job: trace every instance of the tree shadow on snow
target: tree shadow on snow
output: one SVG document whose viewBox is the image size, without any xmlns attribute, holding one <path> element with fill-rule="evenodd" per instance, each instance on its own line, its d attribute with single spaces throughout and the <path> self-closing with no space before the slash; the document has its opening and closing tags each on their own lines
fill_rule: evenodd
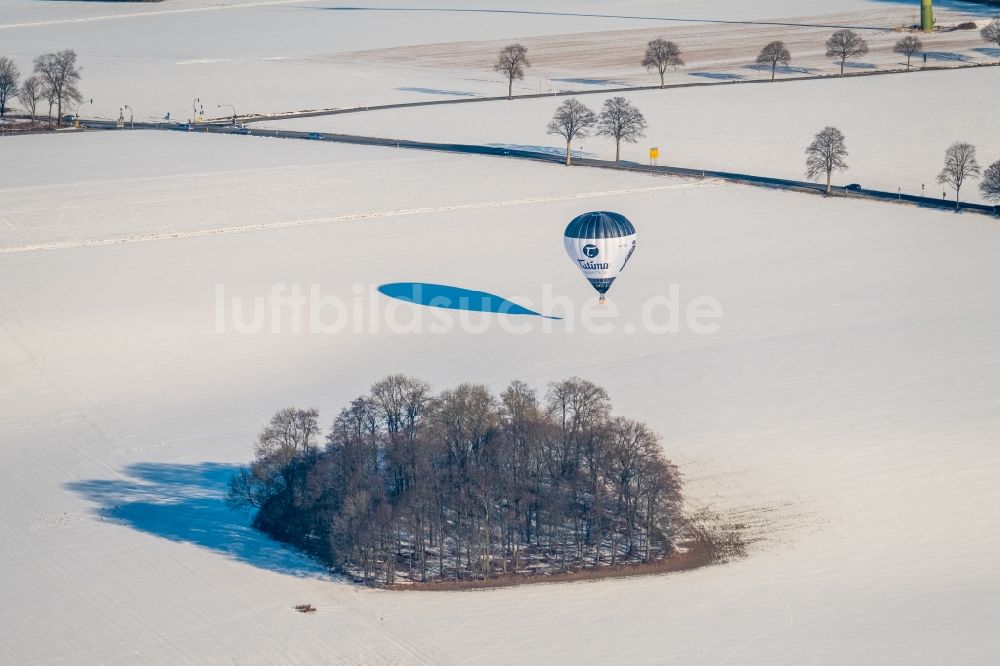
<svg viewBox="0 0 1000 666">
<path fill-rule="evenodd" d="M 987 15 L 991 15 L 997 13 L 997 8 L 993 6 L 967 2 L 960 0 L 935 0 L 934 5 L 935 9 L 953 9 L 968 13 Z M 907 5 L 914 10 L 914 17 L 919 11 L 919 3 L 915 0 L 873 0 L 876 2 Z"/>
<path fill-rule="evenodd" d="M 996 58 L 1000 58 L 1000 48 L 980 47 L 982 48 L 974 48 L 971 50 L 977 52 L 989 57 Z"/>
<path fill-rule="evenodd" d="M 743 75 L 737 74 L 717 72 L 690 72 L 689 75 L 692 76 L 706 78 L 714 80 L 725 80 L 730 81 L 745 80 L 747 77 Z"/>
<path fill-rule="evenodd" d="M 464 91 L 431 88 L 419 87 L 397 87 L 396 90 L 407 92 L 413 92 L 425 94 L 464 97 L 478 97 L 476 93 Z"/>
<path fill-rule="evenodd" d="M 817 74 L 820 70 L 812 68 L 778 65 L 775 69 L 776 74 Z M 754 64 L 744 65 L 745 69 L 748 69 L 767 73 L 769 76 L 771 69 L 771 65 L 754 63 Z"/>
<path fill-rule="evenodd" d="M 877 65 L 872 63 L 860 62 L 848 62 L 844 63 L 844 69 L 861 69 L 872 70 L 877 69 Z"/>
<path fill-rule="evenodd" d="M 628 84 L 623 81 L 608 79 L 582 78 L 553 78 L 552 81 L 567 83 L 572 83 L 584 85 L 613 85 L 624 86 Z"/>
<path fill-rule="evenodd" d="M 230 477 L 238 469 L 237 465 L 206 462 L 195 464 L 138 463 L 125 467 L 120 478 L 83 480 L 67 483 L 66 487 L 98 505 L 93 511 L 101 518 L 172 541 L 193 544 L 269 571 L 300 577 L 329 577 L 327 570 L 303 554 L 270 539 L 252 528 L 249 515 L 227 509 L 224 499 Z"/>
<path fill-rule="evenodd" d="M 929 61 L 961 62 L 970 62 L 971 60 L 970 56 L 952 52 L 938 52 L 931 51 L 923 53 Z"/>
<path fill-rule="evenodd" d="M 533 152 L 556 156 L 564 156 L 566 148 L 524 144 L 494 143 L 484 144 L 489 147 L 500 148 L 529 152 Z M 578 150 L 571 150 L 571 156 L 575 158 L 593 157 L 594 153 L 588 153 Z"/>
</svg>

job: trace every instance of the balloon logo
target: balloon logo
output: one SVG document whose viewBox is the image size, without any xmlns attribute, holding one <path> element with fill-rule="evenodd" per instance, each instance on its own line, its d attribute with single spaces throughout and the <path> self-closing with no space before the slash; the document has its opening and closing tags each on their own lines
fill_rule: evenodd
<svg viewBox="0 0 1000 666">
<path fill-rule="evenodd" d="M 599 294 L 601 303 L 605 303 L 605 295 L 625 267 L 636 247 L 636 231 L 628 219 L 618 213 L 603 211 L 584 213 L 572 220 L 564 232 L 564 245 L 568 255 Z"/>
</svg>

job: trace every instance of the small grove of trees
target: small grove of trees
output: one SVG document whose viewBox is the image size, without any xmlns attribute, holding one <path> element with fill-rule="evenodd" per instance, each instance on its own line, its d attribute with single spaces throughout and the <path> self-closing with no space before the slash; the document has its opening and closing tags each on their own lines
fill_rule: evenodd
<svg viewBox="0 0 1000 666">
<path fill-rule="evenodd" d="M 996 17 L 989 22 L 981 31 L 981 37 L 986 41 L 995 44 L 1000 48 L 1000 17 Z"/>
<path fill-rule="evenodd" d="M 621 142 L 635 143 L 641 138 L 645 136 L 644 131 L 647 127 L 647 123 L 643 114 L 625 98 L 619 96 L 606 100 L 597 122 L 597 134 L 614 138 L 616 143 L 615 162 L 620 161 L 620 150 Z"/>
<path fill-rule="evenodd" d="M 840 75 L 844 75 L 844 68 L 847 60 L 859 57 L 868 53 L 868 46 L 865 40 L 852 30 L 844 29 L 833 33 L 826 43 L 826 56 L 840 61 Z"/>
<path fill-rule="evenodd" d="M 845 159 L 848 155 L 844 136 L 838 128 L 828 126 L 818 133 L 811 144 L 806 148 L 807 162 L 806 176 L 810 179 L 814 179 L 824 174 L 826 175 L 826 193 L 830 194 L 832 187 L 832 171 L 837 170 L 844 170 L 848 168 Z"/>
<path fill-rule="evenodd" d="M 18 90 L 19 72 L 14 62 L 9 58 L 4 56 L 0 56 L 0 119 L 6 114 L 8 102 L 17 95 Z"/>
<path fill-rule="evenodd" d="M 991 165 L 983 172 L 982 179 L 980 183 L 980 191 L 984 198 L 990 201 L 1000 201 L 1000 159 Z"/>
<path fill-rule="evenodd" d="M 508 99 L 512 99 L 512 88 L 514 79 L 523 80 L 525 73 L 525 67 L 530 67 L 530 63 L 527 58 L 527 49 L 520 44 L 513 44 L 507 46 L 499 52 L 497 60 L 494 66 L 494 71 L 500 72 L 507 76 L 508 80 Z"/>
<path fill-rule="evenodd" d="M 955 191 L 956 199 L 956 210 L 960 209 L 960 192 L 965 181 L 980 175 L 981 170 L 976 159 L 976 150 L 974 146 L 968 143 L 960 142 L 955 142 L 946 150 L 944 167 L 937 177 L 937 182 L 949 186 Z"/>
<path fill-rule="evenodd" d="M 562 103 L 557 109 L 552 119 L 547 126 L 547 133 L 563 137 L 566 143 L 565 165 L 571 165 L 571 144 L 574 139 L 588 136 L 592 128 L 597 124 L 598 118 L 589 108 L 574 98 L 570 98 Z"/>
<path fill-rule="evenodd" d="M 924 47 L 920 39 L 911 35 L 903 38 L 897 41 L 893 49 L 895 53 L 901 54 L 907 56 L 907 70 L 911 69 L 911 60 L 912 56 Z"/>
<path fill-rule="evenodd" d="M 76 86 L 81 78 L 80 69 L 77 65 L 77 56 L 74 50 L 64 50 L 57 53 L 51 53 L 38 56 L 34 59 L 34 72 L 42 82 L 44 97 L 49 101 L 49 116 L 53 105 L 57 107 L 57 125 L 62 123 L 63 105 L 82 101 L 82 96 Z"/>
<path fill-rule="evenodd" d="M 642 65 L 649 71 L 655 70 L 659 73 L 661 89 L 665 86 L 665 74 L 668 69 L 679 67 L 685 64 L 678 46 L 673 42 L 657 38 L 648 42 Z"/>
<path fill-rule="evenodd" d="M 662 560 L 673 552 L 681 523 L 681 481 L 677 469 L 663 456 L 657 436 L 644 424 L 613 415 L 607 392 L 599 386 L 576 377 L 550 385 L 543 401 L 527 385 L 515 381 L 496 397 L 484 385 L 464 384 L 436 395 L 420 380 L 398 375 L 385 378 L 339 412 L 323 443 L 316 410 L 280 410 L 258 437 L 253 461 L 231 478 L 227 499 L 231 509 L 255 509 L 254 526 L 276 539 L 297 546 L 332 567 L 364 581 L 391 584 L 399 580 L 438 581 L 569 570 Z"/>
<path fill-rule="evenodd" d="M 776 67 L 780 64 L 787 67 L 791 62 L 791 54 L 782 41 L 772 41 L 763 48 L 756 60 L 757 64 L 770 66 L 771 70 L 771 80 L 775 80 Z"/>
</svg>

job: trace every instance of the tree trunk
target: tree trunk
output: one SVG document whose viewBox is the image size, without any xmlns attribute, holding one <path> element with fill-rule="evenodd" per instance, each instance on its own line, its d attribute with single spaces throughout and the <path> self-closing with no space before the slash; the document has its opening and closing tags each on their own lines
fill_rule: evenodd
<svg viewBox="0 0 1000 666">
<path fill-rule="evenodd" d="M 772 64 L 772 74 L 771 81 L 775 81 L 776 63 L 777 62 L 773 63 Z"/>
<path fill-rule="evenodd" d="M 57 126 L 60 126 L 62 122 L 62 118 L 61 95 L 57 100 Z"/>
<path fill-rule="evenodd" d="M 620 161 L 620 138 L 616 138 L 616 154 L 615 161 L 616 163 Z"/>
<path fill-rule="evenodd" d="M 840 71 L 840 75 L 843 76 L 844 74 L 844 69 L 846 61 L 846 57 L 845 59 L 842 59 Z"/>
<path fill-rule="evenodd" d="M 826 193 L 827 195 L 831 194 L 832 190 L 832 186 L 831 182 L 832 178 L 832 170 L 827 170 L 827 186 Z"/>
<path fill-rule="evenodd" d="M 907 69 L 909 72 L 911 65 L 911 55 L 908 55 L 907 65 Z"/>
<path fill-rule="evenodd" d="M 513 76 L 510 76 L 509 79 L 508 95 L 508 99 L 511 100 L 512 98 L 512 90 Z"/>
<path fill-rule="evenodd" d="M 566 156 L 565 165 L 570 167 L 571 163 L 571 141 L 567 139 L 566 150 Z"/>
<path fill-rule="evenodd" d="M 956 187 L 956 211 L 960 211 L 960 187 Z"/>
<path fill-rule="evenodd" d="M 663 89 L 665 86 L 665 69 L 662 69 L 659 71 L 661 82 L 660 88 Z"/>
</svg>

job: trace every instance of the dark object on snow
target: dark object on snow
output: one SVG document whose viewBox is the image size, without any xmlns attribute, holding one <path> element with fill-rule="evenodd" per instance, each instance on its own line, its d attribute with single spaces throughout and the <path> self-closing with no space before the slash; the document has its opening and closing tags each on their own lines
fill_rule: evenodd
<svg viewBox="0 0 1000 666">
<path fill-rule="evenodd" d="M 314 613 L 317 609 L 313 605 L 309 604 L 301 604 L 294 606 L 295 610 L 301 613 Z"/>
</svg>

